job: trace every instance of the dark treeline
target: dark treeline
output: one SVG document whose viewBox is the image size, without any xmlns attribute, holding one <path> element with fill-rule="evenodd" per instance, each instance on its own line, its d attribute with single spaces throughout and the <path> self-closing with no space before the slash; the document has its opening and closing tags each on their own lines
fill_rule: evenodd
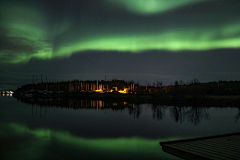
<svg viewBox="0 0 240 160">
<path fill-rule="evenodd" d="M 193 81 L 193 82 L 187 85 L 177 85 L 179 84 L 175 82 L 173 86 L 171 88 L 167 93 L 173 95 L 240 95 L 240 81 L 221 81 L 215 82 L 201 83 L 198 81 Z"/>
<path fill-rule="evenodd" d="M 115 88 L 121 89 L 128 88 L 130 93 L 135 94 L 156 94 L 169 95 L 178 96 L 189 95 L 193 96 L 202 95 L 240 95 L 240 81 L 224 81 L 212 82 L 202 83 L 197 79 L 193 79 L 188 84 L 184 84 L 183 80 L 175 81 L 173 85 L 163 86 L 163 83 L 158 81 L 150 85 L 149 83 L 145 85 L 139 85 L 139 83 L 134 83 L 134 81 L 126 82 L 122 80 L 104 81 L 78 81 L 78 80 L 63 82 L 53 82 L 33 84 L 29 84 L 22 86 L 15 91 L 15 93 L 23 93 L 27 92 L 30 93 L 43 91 L 62 92 L 66 93 L 79 91 L 82 92 L 93 92 L 97 90 L 102 89 L 104 93 L 108 90 Z"/>
<path fill-rule="evenodd" d="M 184 84 L 177 81 L 174 82 L 174 85 L 159 87 L 149 87 L 150 94 L 152 94 L 154 98 L 153 102 L 158 102 L 163 105 L 167 105 L 196 106 L 234 106 L 239 107 L 240 101 L 240 81 L 220 81 L 216 82 L 200 83 L 198 79 L 194 79 L 188 84 Z"/>
<path fill-rule="evenodd" d="M 240 81 L 223 81 L 203 83 L 196 79 L 193 79 L 190 83 L 184 84 L 182 80 L 174 82 L 174 85 L 162 86 L 162 82 L 157 82 L 157 86 L 152 86 L 147 84 L 143 86 L 136 84 L 132 81 L 130 82 L 118 81 L 114 80 L 110 82 L 104 81 L 71 81 L 58 83 L 49 83 L 29 84 L 22 87 L 15 91 L 14 96 L 21 98 L 27 97 L 44 98 L 71 98 L 99 100 L 106 100 L 110 99 L 117 100 L 121 100 L 126 102 L 141 103 L 157 103 L 162 105 L 191 106 L 239 106 L 240 102 Z M 127 89 L 128 91 L 126 94 L 118 93 L 118 89 Z M 98 88 L 97 89 L 101 88 L 103 93 L 102 95 L 94 89 Z M 118 88 L 113 92 L 107 92 L 108 90 Z M 43 90 L 38 90 L 40 88 Z"/>
</svg>

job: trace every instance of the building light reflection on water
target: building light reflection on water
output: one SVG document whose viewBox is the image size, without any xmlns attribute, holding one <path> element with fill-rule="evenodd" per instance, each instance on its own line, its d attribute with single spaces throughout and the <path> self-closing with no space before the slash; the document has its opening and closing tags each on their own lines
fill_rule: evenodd
<svg viewBox="0 0 240 160">
<path fill-rule="evenodd" d="M 0 94 L 0 96 L 12 97 L 12 94 Z"/>
<path fill-rule="evenodd" d="M 2 96 L 11 97 L 12 97 L 12 94 L 2 94 Z"/>
<path fill-rule="evenodd" d="M 134 104 L 132 104 L 125 102 L 107 102 L 100 100 L 82 100 L 78 102 L 80 103 L 75 103 L 77 102 L 71 99 L 69 101 L 69 107 L 72 108 L 96 108 L 98 110 L 100 108 L 110 107 L 112 106 L 127 107 L 127 106 L 130 107 L 134 107 Z"/>
<path fill-rule="evenodd" d="M 133 103 L 118 101 L 112 101 L 94 100 L 87 100 L 69 99 L 61 99 L 43 98 L 33 99 L 29 98 L 31 99 L 20 99 L 22 102 L 31 104 L 32 105 L 36 105 L 36 107 L 38 106 L 42 108 L 42 107 L 65 108 L 80 109 L 87 108 L 91 109 L 92 108 L 99 110 L 98 109 L 110 108 L 117 109 L 131 108 L 134 108 L 134 104 Z"/>
</svg>

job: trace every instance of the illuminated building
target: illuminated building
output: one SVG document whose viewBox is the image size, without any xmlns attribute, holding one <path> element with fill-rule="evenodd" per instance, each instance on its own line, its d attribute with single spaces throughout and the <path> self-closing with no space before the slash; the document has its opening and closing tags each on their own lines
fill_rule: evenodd
<svg viewBox="0 0 240 160">
<path fill-rule="evenodd" d="M 60 82 L 47 82 L 49 83 L 43 82 L 35 84 L 30 84 L 26 86 L 30 87 L 36 91 L 41 92 L 41 91 L 52 92 L 97 92 L 102 93 L 111 92 L 115 93 L 116 92 L 124 94 L 132 93 L 134 90 L 134 83 L 132 82 L 126 82 L 122 80 L 121 80 L 103 81 L 105 80 L 100 81 L 96 80 L 94 81 L 86 80 L 88 81 L 72 80 L 74 81 Z"/>
</svg>

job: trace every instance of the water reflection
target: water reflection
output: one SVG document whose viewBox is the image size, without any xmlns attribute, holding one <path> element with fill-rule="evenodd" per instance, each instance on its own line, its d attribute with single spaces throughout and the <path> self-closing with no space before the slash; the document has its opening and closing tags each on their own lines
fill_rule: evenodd
<svg viewBox="0 0 240 160">
<path fill-rule="evenodd" d="M 112 101 L 90 100 L 67 99 L 35 99 L 31 98 L 33 99 L 21 99 L 20 101 L 24 102 L 25 103 L 32 104 L 32 116 L 34 113 L 40 112 L 40 116 L 42 116 L 42 113 L 43 109 L 46 116 L 47 112 L 47 108 L 51 107 L 59 109 L 63 108 L 67 108 L 76 110 L 81 109 L 95 109 L 98 111 L 99 109 L 104 110 L 108 109 L 112 109 L 113 111 L 118 110 L 122 110 L 127 109 L 130 116 L 131 115 L 135 120 L 135 118 L 139 119 L 141 117 L 142 109 L 143 108 L 141 104 L 135 104 L 127 102 Z M 178 123 L 182 123 L 186 120 L 192 124 L 197 125 L 199 125 L 202 120 L 208 120 L 210 119 L 210 115 L 208 111 L 209 107 L 191 106 L 167 106 L 154 104 L 150 104 L 152 105 L 146 106 L 152 110 L 152 118 L 155 120 L 163 120 L 165 116 L 167 111 L 169 112 L 173 120 Z M 236 121 L 238 120 L 239 116 L 238 114 L 236 117 Z M 34 110 L 34 106 L 36 106 L 35 112 Z"/>
<path fill-rule="evenodd" d="M 171 117 L 175 119 L 176 122 L 184 123 L 182 122 L 186 119 L 185 118 L 190 122 L 195 125 L 199 125 L 202 119 L 209 120 L 210 116 L 208 110 L 208 108 L 204 107 L 190 107 L 176 106 L 172 106 L 170 110 L 171 116 Z"/>
<path fill-rule="evenodd" d="M 188 107 L 186 113 L 185 113 L 187 116 L 188 121 L 189 121 L 195 125 L 198 125 L 202 119 L 204 119 L 209 120 L 210 118 L 210 116 L 207 108 L 203 107 Z"/>
<path fill-rule="evenodd" d="M 162 105 L 157 105 L 153 104 L 152 107 L 153 114 L 152 115 L 153 119 L 162 120 L 165 115 L 165 111 L 167 107 Z"/>
<path fill-rule="evenodd" d="M 128 102 L 89 100 L 65 99 L 35 99 L 19 100 L 28 104 L 18 103 L 16 98 L 0 97 L 0 159 L 15 159 L 19 157 L 24 157 L 27 159 L 76 159 L 80 157 L 83 159 L 135 159 L 174 159 L 177 157 L 170 157 L 166 158 L 167 153 L 163 153 L 158 142 L 166 140 L 173 137 L 186 138 L 200 137 L 239 132 L 238 122 L 234 123 L 239 117 L 240 110 L 236 108 L 216 108 L 176 106 L 169 106 L 154 104 L 133 104 Z"/>
<path fill-rule="evenodd" d="M 5 94 L 7 93 L 2 93 L 2 95 L 0 91 L 0 96 L 5 97 L 12 97 L 12 94 L 7 94 L 9 93 Z"/>
<path fill-rule="evenodd" d="M 173 117 L 177 123 L 178 122 L 183 123 L 184 120 L 186 115 L 185 112 L 186 114 L 186 108 L 185 107 L 171 106 L 170 113 L 171 117 Z"/>
<path fill-rule="evenodd" d="M 6 142 L 0 144 L 0 148 L 2 148 L 0 157 L 4 159 L 19 159 L 19 157 L 25 157 L 25 159 L 52 159 L 54 156 L 54 159 L 77 159 L 81 156 L 81 159 L 119 159 L 124 157 L 124 159 L 132 159 L 134 154 L 134 159 L 144 159 L 148 158 L 153 159 L 170 159 L 174 157 L 165 153 L 160 150 L 159 141 L 162 141 L 179 139 L 179 137 L 175 137 L 164 139 L 151 139 L 136 137 L 124 138 L 84 138 L 76 135 L 72 135 L 69 131 L 59 131 L 51 129 L 43 128 L 33 129 L 28 127 L 27 125 L 14 123 L 0 123 L 0 127 L 3 131 L 0 135 L 5 135 L 0 137 L 1 142 Z M 115 156 L 120 154 L 121 155 L 119 158 Z"/>
<path fill-rule="evenodd" d="M 84 108 L 89 109 L 97 109 L 111 108 L 115 110 L 122 109 L 123 109 L 126 107 L 130 107 L 134 108 L 134 104 L 125 102 L 108 101 L 96 100 L 87 100 L 69 99 L 59 99 L 61 98 L 55 99 L 51 99 L 53 98 L 47 99 L 40 99 L 42 98 L 36 99 L 33 98 L 29 99 L 17 99 L 24 103 L 35 105 L 43 107 L 56 107 L 65 108 L 80 109 Z"/>
<path fill-rule="evenodd" d="M 237 122 L 240 116 L 240 108 L 238 108 L 238 112 L 235 118 L 235 124 Z"/>
<path fill-rule="evenodd" d="M 134 108 L 134 104 L 133 107 L 128 107 L 129 114 L 132 115 L 133 115 L 134 119 L 137 118 L 139 119 L 140 115 L 142 111 L 142 109 L 140 105 L 135 105 L 135 106 Z"/>
</svg>

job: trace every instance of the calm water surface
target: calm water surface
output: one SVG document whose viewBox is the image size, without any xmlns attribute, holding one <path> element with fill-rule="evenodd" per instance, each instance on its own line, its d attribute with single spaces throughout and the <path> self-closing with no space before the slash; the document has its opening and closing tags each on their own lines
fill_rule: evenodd
<svg viewBox="0 0 240 160">
<path fill-rule="evenodd" d="M 128 107 L 122 108 L 116 103 L 112 103 L 111 108 L 103 107 L 102 102 L 96 106 L 96 102 L 88 102 L 87 108 L 72 108 L 72 102 L 65 107 L 48 106 L 24 103 L 19 101 L 13 97 L 0 96 L 0 159 L 101 159 L 181 159 L 164 152 L 158 142 L 164 141 L 215 135 L 240 132 L 240 118 L 238 119 L 240 112 L 240 108 L 219 108 L 189 107 L 161 106 L 150 104 L 128 104 Z"/>
</svg>

